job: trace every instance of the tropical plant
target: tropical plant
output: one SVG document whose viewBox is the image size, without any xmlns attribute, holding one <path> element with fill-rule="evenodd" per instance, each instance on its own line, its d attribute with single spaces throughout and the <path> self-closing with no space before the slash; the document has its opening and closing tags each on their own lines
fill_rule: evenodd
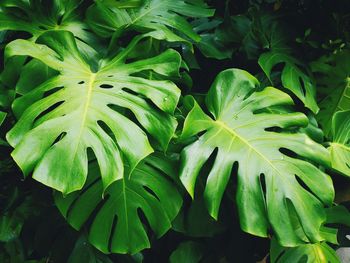
<svg viewBox="0 0 350 263">
<path fill-rule="evenodd" d="M 273 262 L 347 262 L 343 250 L 350 245 L 348 235 L 350 228 L 349 196 L 350 158 L 350 30 L 350 4 L 342 0 L 295 1 L 267 0 L 251 1 L 179 0 L 0 0 L 0 228 L 0 262 L 10 263 L 69 262 L 126 262 Z"/>
</svg>

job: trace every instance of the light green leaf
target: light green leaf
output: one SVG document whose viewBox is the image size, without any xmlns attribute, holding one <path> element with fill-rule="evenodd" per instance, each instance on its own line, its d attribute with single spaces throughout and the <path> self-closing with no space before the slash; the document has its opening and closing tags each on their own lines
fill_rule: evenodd
<svg viewBox="0 0 350 263">
<path fill-rule="evenodd" d="M 332 127 L 332 118 L 337 111 L 341 111 L 350 110 L 350 51 L 346 50 L 327 56 L 322 57 L 318 60 L 312 63 L 311 64 L 311 69 L 317 77 L 316 78 L 320 100 L 319 107 L 320 105 L 320 111 L 317 117 L 323 128 L 325 135 L 329 137 Z"/>
<path fill-rule="evenodd" d="M 191 25 L 186 21 L 186 17 L 194 18 L 201 17 L 208 17 L 213 15 L 214 10 L 209 8 L 202 0 L 179 0 L 175 1 L 171 0 L 145 0 L 141 6 L 137 8 L 118 8 L 115 4 L 108 0 L 99 0 L 87 10 L 87 20 L 92 29 L 99 35 L 103 37 L 111 36 L 114 32 L 117 36 L 129 29 L 133 29 L 140 32 L 149 31 L 162 31 L 165 35 L 167 40 L 172 42 L 177 41 L 186 41 L 185 37 L 197 42 L 201 39 L 193 30 Z"/>
<path fill-rule="evenodd" d="M 0 111 L 0 127 L 1 125 L 5 119 L 7 114 L 4 112 Z"/>
<path fill-rule="evenodd" d="M 251 75 L 245 71 L 237 69 L 229 69 L 219 74 L 209 91 L 205 101 L 211 116 L 207 115 L 190 96 L 187 100 L 192 100 L 193 107 L 185 121 L 182 136 L 183 140 L 197 134 L 198 139 L 184 149 L 181 154 L 181 163 L 180 178 L 189 193 L 193 197 L 197 177 L 201 168 L 216 149 L 215 160 L 207 180 L 204 194 L 210 214 L 216 219 L 222 197 L 230 177 L 233 164 L 238 161 L 238 178 L 237 201 L 241 227 L 244 231 L 255 235 L 267 237 L 270 225 L 281 244 L 288 246 L 294 246 L 309 240 L 316 242 L 323 239 L 319 232 L 320 227 L 325 220 L 324 204 L 330 205 L 334 197 L 334 191 L 330 177 L 306 160 L 310 160 L 317 163 L 328 165 L 329 161 L 329 155 L 326 149 L 309 138 L 306 134 L 299 132 L 294 132 L 296 127 L 307 126 L 308 120 L 304 114 L 296 112 L 290 112 L 287 107 L 282 111 L 270 111 L 265 108 L 290 106 L 294 103 L 288 95 L 272 87 L 267 87 L 261 91 L 257 92 L 258 81 Z M 298 219 L 302 231 L 296 234 L 295 230 L 294 217 Z M 307 185 L 310 191 L 300 185 L 296 177 Z M 280 132 L 268 130 L 279 126 Z"/>
<path fill-rule="evenodd" d="M 330 153 L 331 157 L 331 164 L 333 169 L 337 170 L 347 176 L 350 176 L 350 110 L 345 111 L 340 111 L 336 112 L 333 116 L 332 124 L 332 128 L 331 132 L 334 140 L 330 143 L 330 147 L 328 149 Z"/>
<path fill-rule="evenodd" d="M 155 57 L 134 62 L 126 63 L 127 56 L 144 36 L 138 36 L 126 48 L 95 72 L 91 70 L 78 49 L 73 35 L 66 31 L 50 31 L 42 35 L 36 43 L 25 40 L 14 40 L 5 50 L 7 56 L 32 56 L 60 73 L 13 102 L 13 110 L 20 119 L 7 135 L 7 140 L 16 149 L 11 154 L 26 176 L 33 171 L 33 178 L 44 184 L 67 194 L 82 188 L 86 179 L 88 162 L 86 149 L 91 148 L 99 163 L 104 189 L 116 180 L 121 179 L 124 173 L 123 164 L 127 165 L 131 172 L 136 165 L 153 150 L 144 131 L 133 120 L 133 115 L 144 129 L 165 149 L 177 126 L 176 119 L 172 116 L 180 95 L 180 90 L 169 80 L 152 80 L 136 76 L 140 71 L 152 71 L 164 76 L 164 79 L 178 75 L 181 59 L 179 54 L 173 50 L 168 50 Z M 133 114 L 125 115 L 122 109 L 128 109 Z"/>
<path fill-rule="evenodd" d="M 315 86 L 311 78 L 303 71 L 303 67 L 301 63 L 296 59 L 290 55 L 286 52 L 274 51 L 270 51 L 261 55 L 258 62 L 260 66 L 263 70 L 266 75 L 270 80 L 272 84 L 273 82 L 271 76 L 273 68 L 279 63 L 283 63 L 284 65 L 281 75 L 281 79 L 283 87 L 290 90 L 292 92 L 304 103 L 306 107 L 313 111 L 315 113 L 317 113 L 319 109 L 315 98 L 316 94 Z"/>
<path fill-rule="evenodd" d="M 56 204 L 61 212 L 75 229 L 79 229 L 85 224 L 89 229 L 89 241 L 100 250 L 105 253 L 129 253 L 133 254 L 143 249 L 151 247 L 147 235 L 146 228 L 141 219 L 140 215 L 147 220 L 150 227 L 159 238 L 171 228 L 171 223 L 177 214 L 182 204 L 182 199 L 175 186 L 170 180 L 171 176 L 169 174 L 173 171 L 161 170 L 153 165 L 155 161 L 164 168 L 167 166 L 165 157 L 153 159 L 152 155 L 135 168 L 130 178 L 126 176 L 121 180 L 114 182 L 106 191 L 102 200 L 101 197 L 103 190 L 103 185 L 98 174 L 98 167 L 95 162 L 90 168 L 88 180 L 81 193 L 73 193 L 64 198 L 59 192 L 55 196 Z"/>
<path fill-rule="evenodd" d="M 270 255 L 271 263 L 332 263 L 341 263 L 335 251 L 328 245 L 324 242 L 312 244 L 306 244 L 291 248 L 284 248 L 280 246 L 275 238 L 273 238 L 271 244 Z"/>
</svg>

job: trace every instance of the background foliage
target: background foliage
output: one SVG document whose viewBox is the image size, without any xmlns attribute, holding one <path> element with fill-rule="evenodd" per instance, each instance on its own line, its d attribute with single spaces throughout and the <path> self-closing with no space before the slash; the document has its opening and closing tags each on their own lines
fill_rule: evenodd
<svg viewBox="0 0 350 263">
<path fill-rule="evenodd" d="M 251 0 L 247 1 L 179 0 L 0 0 L 0 126 L 0 262 L 131 262 L 350 262 L 348 253 L 350 225 L 349 202 L 350 148 L 350 4 L 345 0 Z"/>
</svg>

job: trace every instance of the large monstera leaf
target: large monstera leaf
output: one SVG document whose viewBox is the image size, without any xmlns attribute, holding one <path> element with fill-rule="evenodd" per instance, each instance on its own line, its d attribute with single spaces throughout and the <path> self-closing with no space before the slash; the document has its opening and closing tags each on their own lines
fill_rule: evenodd
<svg viewBox="0 0 350 263">
<path fill-rule="evenodd" d="M 81 193 L 73 193 L 64 198 L 60 193 L 56 194 L 55 199 L 56 204 L 61 212 L 75 229 L 79 229 L 85 225 L 89 231 L 89 241 L 100 250 L 105 253 L 135 253 L 150 246 L 144 219 L 148 222 L 149 225 L 158 238 L 171 228 L 171 223 L 180 209 L 182 204 L 182 199 L 176 188 L 175 184 L 171 181 L 171 177 L 176 176 L 176 172 L 165 157 L 159 156 L 159 154 L 147 158 L 135 168 L 130 178 L 126 176 L 121 180 L 114 182 L 106 191 L 102 200 L 103 186 L 96 163 L 90 166 L 88 179 Z"/>
<path fill-rule="evenodd" d="M 333 139 L 330 145 L 329 149 L 331 157 L 331 164 L 333 168 L 341 172 L 345 175 L 350 176 L 350 110 L 345 111 L 339 111 L 334 114 L 332 124 L 332 131 Z"/>
<path fill-rule="evenodd" d="M 350 110 L 350 50 L 345 50 L 329 56 L 325 56 L 316 61 L 311 64 L 311 70 L 315 73 L 320 97 L 320 111 L 317 116 L 320 123 L 326 136 L 329 136 L 332 128 L 332 118 L 337 111 L 341 111 Z"/>
<path fill-rule="evenodd" d="M 140 1 L 140 6 L 132 8 L 133 4 L 127 5 L 128 2 L 132 3 L 136 1 L 124 1 L 123 6 L 120 5 L 119 1 L 99 0 L 93 6 L 88 9 L 87 14 L 89 24 L 96 33 L 104 37 L 110 36 L 114 33 L 118 35 L 122 34 L 125 30 L 132 29 L 139 31 L 161 31 L 165 34 L 168 41 L 185 41 L 184 36 L 194 41 L 198 42 L 200 38 L 193 30 L 191 25 L 186 21 L 185 17 L 197 18 L 198 17 L 208 17 L 214 15 L 214 10 L 209 8 L 202 0 L 197 1 L 189 0 L 146 0 Z"/>
<path fill-rule="evenodd" d="M 307 125 L 308 119 L 303 113 L 290 112 L 286 106 L 292 105 L 293 101 L 288 95 L 272 87 L 268 87 L 259 92 L 255 91 L 258 84 L 256 79 L 247 72 L 237 69 L 229 69 L 219 74 L 206 97 L 206 104 L 212 116 L 206 115 L 194 100 L 193 107 L 185 120 L 182 138 L 187 138 L 198 134 L 198 139 L 182 150 L 180 178 L 189 193 L 193 196 L 196 182 L 200 170 L 209 157 L 217 151 L 205 187 L 204 194 L 210 214 L 216 219 L 222 196 L 230 177 L 233 164 L 238 163 L 238 176 L 237 201 L 241 226 L 244 231 L 260 236 L 267 237 L 269 225 L 273 229 L 280 243 L 287 246 L 294 246 L 308 240 L 313 242 L 324 239 L 318 231 L 325 219 L 324 205 L 331 205 L 334 195 L 334 191 L 330 177 L 306 160 L 328 165 L 329 155 L 326 149 L 313 141 L 306 135 L 299 132 L 295 132 L 296 128 Z M 302 181 L 310 190 L 306 189 L 298 182 L 297 178 Z M 298 227 L 302 231 L 294 231 Z"/>
<path fill-rule="evenodd" d="M 82 188 L 86 179 L 88 162 L 87 149 L 92 149 L 99 164 L 104 188 L 124 175 L 123 165 L 127 165 L 131 171 L 142 159 L 153 151 L 147 136 L 140 125 L 156 140 L 161 147 L 165 149 L 176 128 L 176 120 L 172 115 L 180 95 L 180 91 L 175 84 L 167 80 L 151 80 L 136 75 L 140 72 L 153 71 L 164 77 L 177 76 L 180 65 L 180 55 L 173 50 L 168 50 L 155 57 L 134 62 L 126 63 L 127 56 L 144 36 L 138 36 L 126 48 L 94 73 L 81 55 L 72 34 L 66 31 L 51 31 L 42 35 L 36 43 L 25 40 L 16 40 L 7 46 L 6 56 L 30 56 L 39 60 L 60 73 L 14 101 L 13 110 L 20 119 L 7 135 L 8 142 L 15 148 L 12 155 L 26 176 L 33 171 L 33 178 L 46 185 L 65 193 L 69 193 Z M 134 115 L 140 126 L 133 121 Z"/>
</svg>

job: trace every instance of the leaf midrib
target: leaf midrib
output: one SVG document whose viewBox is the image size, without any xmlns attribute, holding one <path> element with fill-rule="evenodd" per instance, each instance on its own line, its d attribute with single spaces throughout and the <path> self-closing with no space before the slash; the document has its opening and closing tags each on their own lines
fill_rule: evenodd
<svg viewBox="0 0 350 263">
<path fill-rule="evenodd" d="M 77 153 L 81 139 L 81 137 L 83 133 L 85 125 L 89 107 L 91 103 L 92 92 L 93 90 L 94 84 L 96 77 L 96 73 L 89 72 L 90 76 L 90 77 L 88 81 L 87 93 L 85 103 L 83 110 L 79 132 L 78 136 L 77 137 L 75 147 L 73 153 L 74 158 L 72 160 L 73 162 Z M 71 165 L 70 168 L 70 172 L 71 174 L 72 167 Z"/>
<path fill-rule="evenodd" d="M 279 171 L 272 162 L 268 159 L 260 152 L 253 147 L 247 140 L 242 137 L 231 128 L 228 126 L 223 122 L 219 120 L 216 120 L 215 123 L 217 124 L 235 137 L 242 141 L 245 144 L 252 150 L 255 152 L 265 161 L 279 174 L 281 174 Z M 282 176 L 281 176 L 282 178 L 284 177 Z"/>
</svg>

